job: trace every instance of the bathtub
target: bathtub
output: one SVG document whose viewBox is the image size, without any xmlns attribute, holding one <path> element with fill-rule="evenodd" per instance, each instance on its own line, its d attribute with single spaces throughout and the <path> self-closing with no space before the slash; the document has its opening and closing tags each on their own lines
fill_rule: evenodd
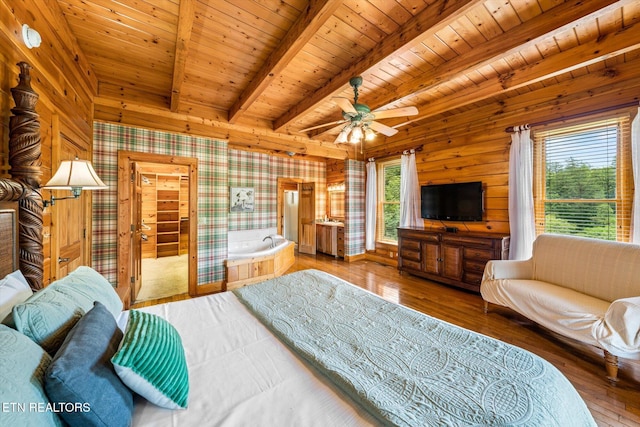
<svg viewBox="0 0 640 427">
<path fill-rule="evenodd" d="M 226 289 L 231 290 L 249 284 L 280 276 L 290 268 L 295 261 L 294 251 L 295 243 L 276 235 L 275 228 L 239 231 L 231 231 L 228 235 L 228 255 L 225 262 L 226 270 Z M 268 235 L 272 237 L 265 240 Z"/>
</svg>

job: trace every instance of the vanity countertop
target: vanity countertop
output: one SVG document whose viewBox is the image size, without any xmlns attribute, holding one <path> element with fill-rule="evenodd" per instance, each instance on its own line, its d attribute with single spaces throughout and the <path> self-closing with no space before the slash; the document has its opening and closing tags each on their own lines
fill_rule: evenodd
<svg viewBox="0 0 640 427">
<path fill-rule="evenodd" d="M 318 220 L 317 219 L 316 224 L 330 226 L 344 226 L 344 224 L 343 222 L 331 221 L 326 221 Z"/>
</svg>

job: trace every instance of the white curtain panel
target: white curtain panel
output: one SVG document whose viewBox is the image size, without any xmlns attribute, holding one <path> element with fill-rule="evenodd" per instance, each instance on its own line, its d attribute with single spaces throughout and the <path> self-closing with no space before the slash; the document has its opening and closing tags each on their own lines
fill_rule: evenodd
<svg viewBox="0 0 640 427">
<path fill-rule="evenodd" d="M 409 152 L 403 153 L 401 160 L 401 174 L 400 197 L 400 227 L 417 227 L 422 228 L 424 224 L 420 215 L 420 191 L 414 149 Z"/>
<path fill-rule="evenodd" d="M 640 244 L 640 108 L 632 122 L 631 129 L 632 164 L 634 180 L 634 196 L 632 208 L 631 237 L 631 242 L 633 243 Z"/>
<path fill-rule="evenodd" d="M 525 260 L 531 258 L 533 242 L 535 238 L 535 227 L 533 193 L 533 148 L 528 125 L 515 127 L 511 137 L 512 141 L 510 150 L 509 173 L 509 207 L 510 243 L 509 260 Z"/>
<path fill-rule="evenodd" d="M 366 164 L 367 179 L 366 183 L 365 218 L 366 229 L 365 230 L 365 246 L 366 250 L 375 250 L 376 232 L 376 216 L 377 194 L 377 174 L 375 161 L 371 160 Z"/>
</svg>

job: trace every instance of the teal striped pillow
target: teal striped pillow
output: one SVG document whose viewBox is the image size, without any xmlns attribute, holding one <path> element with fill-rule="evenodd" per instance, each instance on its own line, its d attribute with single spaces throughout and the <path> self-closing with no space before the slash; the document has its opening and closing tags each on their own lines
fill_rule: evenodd
<svg viewBox="0 0 640 427">
<path fill-rule="evenodd" d="M 168 409 L 178 409 L 187 407 L 189 388 L 188 373 L 184 351 L 180 336 L 176 330 L 170 323 L 158 316 L 136 310 L 131 310 L 123 339 L 120 348 L 111 359 L 116 372 L 125 385 L 152 403 Z"/>
</svg>

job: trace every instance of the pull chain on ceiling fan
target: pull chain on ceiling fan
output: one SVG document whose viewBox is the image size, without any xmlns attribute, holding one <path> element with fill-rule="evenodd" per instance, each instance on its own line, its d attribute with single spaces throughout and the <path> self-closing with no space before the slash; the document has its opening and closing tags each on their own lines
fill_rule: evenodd
<svg viewBox="0 0 640 427">
<path fill-rule="evenodd" d="M 397 117 L 410 116 L 418 114 L 418 109 L 414 106 L 376 111 L 371 111 L 368 105 L 364 104 L 358 103 L 359 93 L 358 88 L 362 85 L 363 81 L 362 76 L 357 76 L 350 79 L 349 84 L 353 87 L 354 95 L 354 100 L 353 104 L 349 99 L 342 97 L 334 97 L 333 100 L 342 110 L 343 120 L 323 124 L 301 130 L 301 132 L 304 132 L 328 126 L 332 126 L 347 123 L 342 129 L 335 141 L 337 143 L 344 143 L 348 142 L 355 143 L 361 142 L 363 138 L 370 140 L 374 138 L 377 132 L 389 136 L 395 135 L 398 130 L 378 122 L 374 120 Z"/>
</svg>

